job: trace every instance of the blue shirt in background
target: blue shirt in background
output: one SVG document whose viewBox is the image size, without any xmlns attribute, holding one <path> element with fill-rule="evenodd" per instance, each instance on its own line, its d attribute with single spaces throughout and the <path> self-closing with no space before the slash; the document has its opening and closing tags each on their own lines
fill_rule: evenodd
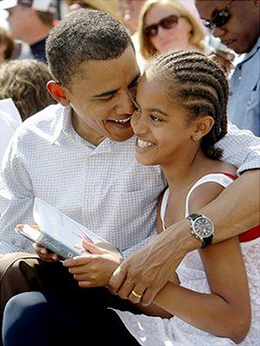
<svg viewBox="0 0 260 346">
<path fill-rule="evenodd" d="M 237 65 L 230 81 L 230 96 L 228 108 L 228 116 L 230 121 L 241 129 L 247 129 L 252 131 L 255 135 L 260 136 L 260 60 L 260 37 L 258 41 L 249 53 L 245 55 L 244 59 L 239 63 Z"/>
</svg>

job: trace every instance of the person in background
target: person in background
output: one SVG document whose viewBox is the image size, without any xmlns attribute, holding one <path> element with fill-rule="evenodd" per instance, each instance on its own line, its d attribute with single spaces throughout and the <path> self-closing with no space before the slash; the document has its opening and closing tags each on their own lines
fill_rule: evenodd
<svg viewBox="0 0 260 346">
<path fill-rule="evenodd" d="M 157 54 L 161 54 L 170 50 L 175 50 L 192 48 L 194 49 L 203 50 L 204 46 L 203 42 L 205 34 L 204 30 L 193 0 L 148 0 L 144 6 L 141 13 L 139 29 L 140 51 L 142 55 L 146 60 Z"/>
<path fill-rule="evenodd" d="M 140 51 L 138 28 L 139 19 L 141 10 L 146 0 L 119 0 L 119 8 L 120 20 L 130 33 L 132 41 L 133 41 L 136 53 L 136 58 L 140 69 L 143 71 L 145 66 L 145 61 Z"/>
<path fill-rule="evenodd" d="M 13 134 L 17 128 L 24 120 L 48 106 L 48 105 L 56 103 L 54 99 L 49 94 L 46 87 L 47 82 L 52 78 L 52 76 L 46 64 L 36 60 L 26 60 L 12 60 L 0 65 L 0 149 L 0 166 L 1 166 L 5 150 Z"/>
<path fill-rule="evenodd" d="M 4 0 L 0 2 L 0 9 L 6 9 L 9 13 L 8 21 L 11 35 L 14 40 L 20 40 L 26 42 L 30 47 L 29 55 L 25 56 L 21 55 L 18 59 L 27 58 L 32 58 L 46 62 L 45 49 L 45 42 L 51 29 L 52 29 L 56 14 L 56 4 L 55 0 Z"/>
<path fill-rule="evenodd" d="M 139 18 L 142 7 L 144 4 L 146 0 L 119 0 L 119 9 L 121 20 L 124 26 L 129 30 L 130 34 L 130 35 L 134 35 L 138 28 Z"/>
<path fill-rule="evenodd" d="M 11 36 L 10 36 L 4 28 L 0 27 L 0 64 L 12 58 L 13 53 L 15 49 L 15 43 Z"/>
<path fill-rule="evenodd" d="M 213 31 L 214 36 L 219 38 L 227 47 L 233 50 L 238 54 L 245 54 L 243 60 L 237 64 L 230 80 L 230 96 L 228 108 L 228 114 L 229 120 L 241 129 L 247 129 L 252 131 L 256 136 L 260 136 L 260 62 L 260 40 L 259 35 L 260 25 L 259 21 L 260 1 L 239 1 L 235 0 L 229 1 L 207 1 L 197 0 L 196 4 L 201 17 L 204 21 L 207 27 Z M 241 25 L 242 21 L 246 25 Z"/>
<path fill-rule="evenodd" d="M 0 100 L 11 98 L 13 101 L 20 114 L 22 121 L 52 104 L 56 104 L 56 101 L 52 98 L 47 89 L 46 86 L 48 82 L 52 77 L 52 75 L 45 63 L 31 59 L 26 59 L 22 60 L 13 60 L 5 63 L 0 66 Z"/>
<path fill-rule="evenodd" d="M 77 9 L 83 8 L 90 9 L 94 9 L 102 11 L 109 13 L 114 17 L 118 19 L 119 18 L 118 11 L 118 0 L 85 0 L 81 1 L 71 0 L 66 0 L 66 2 L 69 7 L 69 12 L 70 12 Z"/>
</svg>

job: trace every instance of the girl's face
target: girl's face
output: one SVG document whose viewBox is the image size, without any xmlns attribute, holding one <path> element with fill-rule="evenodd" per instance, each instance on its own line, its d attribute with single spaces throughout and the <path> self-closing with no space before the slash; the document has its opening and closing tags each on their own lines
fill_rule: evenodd
<svg viewBox="0 0 260 346">
<path fill-rule="evenodd" d="M 169 29 L 163 28 L 160 24 L 158 27 L 157 35 L 148 37 L 147 38 L 152 44 L 157 51 L 157 52 L 162 53 L 166 52 L 170 50 L 176 50 L 189 48 L 190 46 L 189 40 L 192 27 L 189 21 L 185 17 L 181 17 L 177 19 L 177 23 L 174 23 Z M 165 19 L 172 15 L 181 15 L 170 4 L 164 3 L 166 4 L 156 4 L 152 6 L 145 17 L 144 29 L 154 24 L 159 24 L 161 20 Z"/>
<path fill-rule="evenodd" d="M 171 163 L 180 159 L 184 159 L 186 151 L 189 152 L 191 147 L 194 143 L 192 136 L 195 127 L 193 122 L 187 123 L 187 111 L 183 108 L 171 102 L 162 81 L 158 81 L 149 76 L 149 72 L 145 72 L 138 85 L 136 102 L 139 109 L 133 113 L 131 124 L 134 132 L 137 137 L 136 142 L 136 157 L 139 162 L 145 165 L 157 165 L 166 166 Z"/>
</svg>

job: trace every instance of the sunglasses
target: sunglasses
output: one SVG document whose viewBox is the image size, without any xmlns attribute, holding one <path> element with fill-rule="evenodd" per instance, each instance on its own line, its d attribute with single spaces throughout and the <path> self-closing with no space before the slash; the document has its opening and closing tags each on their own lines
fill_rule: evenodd
<svg viewBox="0 0 260 346">
<path fill-rule="evenodd" d="M 159 23 L 150 25 L 145 28 L 144 29 L 144 34 L 147 38 L 151 38 L 156 36 L 158 34 L 158 30 L 160 26 L 161 27 L 164 29 L 168 30 L 172 28 L 178 24 L 179 18 L 183 17 L 180 15 L 173 14 L 160 20 Z"/>
<path fill-rule="evenodd" d="M 212 20 L 208 20 L 202 19 L 203 23 L 208 29 L 213 30 L 217 27 L 218 28 L 220 28 L 227 24 L 231 17 L 231 14 L 228 12 L 232 4 L 235 0 L 232 0 L 231 2 L 227 4 L 223 10 L 219 12 L 214 16 Z"/>
</svg>

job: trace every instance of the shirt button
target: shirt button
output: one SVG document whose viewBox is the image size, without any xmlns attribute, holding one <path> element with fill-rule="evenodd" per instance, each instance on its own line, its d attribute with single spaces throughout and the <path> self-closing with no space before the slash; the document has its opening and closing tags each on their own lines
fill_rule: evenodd
<svg viewBox="0 0 260 346">
<path fill-rule="evenodd" d="M 92 204 L 94 201 L 94 199 L 90 197 L 88 199 L 87 197 L 87 202 L 88 204 Z"/>
</svg>

